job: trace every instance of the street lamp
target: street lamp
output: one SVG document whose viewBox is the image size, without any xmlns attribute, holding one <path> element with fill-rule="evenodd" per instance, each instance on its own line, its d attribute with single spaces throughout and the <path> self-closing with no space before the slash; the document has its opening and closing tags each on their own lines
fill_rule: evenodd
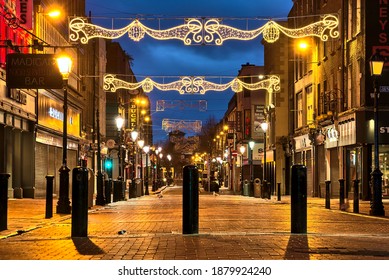
<svg viewBox="0 0 389 280">
<path fill-rule="evenodd" d="M 121 130 L 124 124 L 124 120 L 122 116 L 120 115 L 118 115 L 115 119 L 118 131 L 118 180 L 121 181 L 122 181 L 122 177 L 121 158 L 122 157 L 121 152 Z"/>
<path fill-rule="evenodd" d="M 252 140 L 250 141 L 249 142 L 250 154 L 249 158 L 250 170 L 250 185 L 249 196 L 251 192 L 252 194 L 253 186 L 254 177 L 253 162 L 253 151 L 255 144 L 256 143 Z"/>
<path fill-rule="evenodd" d="M 71 70 L 72 65 L 72 61 L 70 57 L 65 55 L 62 55 L 57 58 L 57 63 L 58 67 L 63 79 L 64 104 L 63 105 L 63 130 L 62 161 L 62 165 L 59 170 L 60 176 L 60 180 L 59 197 L 57 205 L 57 213 L 62 214 L 69 214 L 71 211 L 69 196 L 69 174 L 70 170 L 67 166 L 67 120 L 68 102 L 68 98 L 67 83 Z"/>
<path fill-rule="evenodd" d="M 266 171 L 267 173 L 266 166 L 266 152 L 267 148 L 266 141 L 266 135 L 268 128 L 268 124 L 265 120 L 265 122 L 262 122 L 260 125 L 264 133 L 264 144 L 263 153 L 264 157 L 263 174 L 263 185 L 266 192 L 266 190 L 268 191 L 268 195 L 270 194 L 270 190 L 267 190 Z"/>
<path fill-rule="evenodd" d="M 157 189 L 161 187 L 162 187 L 163 183 L 163 173 L 164 172 L 160 172 L 160 170 L 162 171 L 163 169 L 162 170 L 163 165 L 162 167 L 162 161 L 163 155 L 160 151 L 159 156 L 160 159 L 159 164 L 159 170 L 158 172 L 160 173 L 159 180 L 159 182 L 157 182 Z"/>
<path fill-rule="evenodd" d="M 243 175 L 243 156 L 245 152 L 246 149 L 244 145 L 241 145 L 239 149 L 240 149 L 241 157 L 241 191 L 243 195 L 243 184 L 244 180 Z"/>
<path fill-rule="evenodd" d="M 138 143 L 138 147 L 140 148 L 140 167 L 141 165 L 140 172 L 140 176 L 142 184 L 143 184 L 143 158 L 142 153 L 144 145 L 144 140 L 140 139 L 137 143 Z M 147 194 L 145 189 L 144 195 L 148 195 L 148 190 L 147 188 Z M 142 189 L 143 191 L 143 186 Z"/>
<path fill-rule="evenodd" d="M 169 186 L 173 179 L 174 178 L 170 178 L 172 177 L 171 166 L 171 162 L 172 158 L 170 154 L 169 154 L 165 157 L 167 157 L 169 164 L 169 172 L 167 173 L 168 175 L 167 181 L 167 185 Z"/>
<path fill-rule="evenodd" d="M 377 49 L 370 59 L 370 70 L 374 80 L 373 84 L 374 90 L 374 156 L 375 168 L 371 175 L 372 182 L 373 188 L 373 195 L 371 204 L 370 215 L 377 216 L 384 216 L 385 212 L 384 207 L 382 201 L 382 177 L 383 173 L 380 171 L 379 164 L 379 135 L 378 112 L 378 106 L 379 88 L 377 78 L 382 75 L 383 68 L 384 64 L 384 58 L 380 54 L 380 50 Z"/>
<path fill-rule="evenodd" d="M 135 171 L 136 165 L 135 155 L 136 149 L 136 142 L 139 133 L 135 130 L 134 129 L 131 133 L 131 138 L 133 142 L 132 157 L 132 166 L 131 185 L 131 192 L 129 192 L 130 196 L 130 198 L 136 197 L 136 184 L 135 186 L 136 169 Z"/>
<path fill-rule="evenodd" d="M 145 184 L 145 195 L 149 195 L 148 184 L 149 175 L 148 170 L 148 154 L 150 150 L 150 145 L 149 147 L 148 145 L 143 147 L 143 151 L 145 152 L 146 156 L 146 167 Z"/>
</svg>

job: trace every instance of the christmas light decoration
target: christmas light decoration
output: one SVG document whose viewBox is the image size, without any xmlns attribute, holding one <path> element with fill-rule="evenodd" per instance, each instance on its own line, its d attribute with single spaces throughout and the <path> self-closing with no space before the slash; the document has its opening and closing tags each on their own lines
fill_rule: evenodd
<svg viewBox="0 0 389 280">
<path fill-rule="evenodd" d="M 200 132 L 202 127 L 202 121 L 200 120 L 187 120 L 167 119 L 163 119 L 162 122 L 162 129 L 168 132 L 169 131 L 176 131 L 174 130 L 187 131 Z"/>
<path fill-rule="evenodd" d="M 166 108 L 174 108 L 178 107 L 180 110 L 184 110 L 186 108 L 195 108 L 199 110 L 200 112 L 204 112 L 207 111 L 207 101 L 205 100 L 192 101 L 178 100 L 157 100 L 156 105 L 156 111 L 165 111 Z"/>
<path fill-rule="evenodd" d="M 302 27 L 293 29 L 285 27 L 272 20 L 267 21 L 265 25 L 253 30 L 242 30 L 221 23 L 222 19 L 210 18 L 193 18 L 185 19 L 185 23 L 174 27 L 162 30 L 158 30 L 150 28 L 144 25 L 137 19 L 133 20 L 129 25 L 119 29 L 108 29 L 88 22 L 88 19 L 80 17 L 73 18 L 69 24 L 69 38 L 71 42 L 80 42 L 86 45 L 90 39 L 95 38 L 117 39 L 127 33 L 130 39 L 137 42 L 144 38 L 146 34 L 151 37 L 158 40 L 167 40 L 174 39 L 183 41 L 185 45 L 200 44 L 211 44 L 222 45 L 225 40 L 251 40 L 263 34 L 263 37 L 267 42 L 272 43 L 278 40 L 281 33 L 292 38 L 301 38 L 309 36 L 314 36 L 319 37 L 322 41 L 327 41 L 329 37 L 336 39 L 339 35 L 338 27 L 339 23 L 337 17 L 333 15 L 324 15 L 321 20 Z"/>
<path fill-rule="evenodd" d="M 280 77 L 273 75 L 254 83 L 246 83 L 237 78 L 235 78 L 228 83 L 220 84 L 215 83 L 205 80 L 205 77 L 193 77 L 185 76 L 176 81 L 169 83 L 158 83 L 154 81 L 149 77 L 148 77 L 141 81 L 136 83 L 131 83 L 117 78 L 112 74 L 106 74 L 104 77 L 104 90 L 114 92 L 118 89 L 123 89 L 134 90 L 141 87 L 145 93 L 149 93 L 155 88 L 156 88 L 162 91 L 177 91 L 181 94 L 188 93 L 192 94 L 197 93 L 204 94 L 208 91 L 224 91 L 230 88 L 235 92 L 240 92 L 245 88 L 249 90 L 258 90 L 262 89 L 266 90 L 270 93 L 280 90 Z"/>
</svg>

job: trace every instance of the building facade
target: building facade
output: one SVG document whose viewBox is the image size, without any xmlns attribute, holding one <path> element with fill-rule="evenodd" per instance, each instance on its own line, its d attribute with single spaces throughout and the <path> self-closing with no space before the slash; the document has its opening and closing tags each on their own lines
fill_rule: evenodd
<svg viewBox="0 0 389 280">
<path fill-rule="evenodd" d="M 373 1 L 353 0 L 314 1 L 298 0 L 294 4 L 289 16 L 289 27 L 302 26 L 312 17 L 318 19 L 316 15 L 335 14 L 339 16 L 339 37 L 325 41 L 315 38 L 306 38 L 309 48 L 304 51 L 296 49 L 297 40 L 292 40 L 290 55 L 293 59 L 293 76 L 294 84 L 292 92 L 294 105 L 294 120 L 293 162 L 307 165 L 309 195 L 323 197 L 326 181 L 331 183 L 331 195 L 338 196 L 340 187 L 344 182 L 347 193 L 352 192 L 355 184 L 359 186 L 360 197 L 366 200 L 370 199 L 370 175 L 372 171 L 374 141 L 373 136 L 373 110 L 374 90 L 369 68 L 369 58 L 379 48 L 382 54 L 387 56 L 388 50 L 387 34 L 388 28 L 385 23 L 388 9 L 388 1 L 382 0 Z M 380 167 L 383 172 L 383 189 L 387 183 L 386 164 L 386 147 L 388 140 L 385 122 L 389 104 L 385 95 L 389 71 L 385 69 L 380 81 L 379 112 L 379 155 Z"/>
</svg>

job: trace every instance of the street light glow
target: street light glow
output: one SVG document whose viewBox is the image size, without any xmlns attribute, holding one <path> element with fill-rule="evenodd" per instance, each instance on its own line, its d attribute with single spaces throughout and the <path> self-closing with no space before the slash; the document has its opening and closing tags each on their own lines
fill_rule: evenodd
<svg viewBox="0 0 389 280">
<path fill-rule="evenodd" d="M 62 54 L 58 56 L 56 60 L 57 60 L 57 65 L 60 72 L 64 80 L 68 80 L 71 71 L 72 65 L 72 61 L 70 57 L 65 54 Z"/>
<path fill-rule="evenodd" d="M 115 119 L 117 127 L 119 131 L 121 130 L 124 124 L 124 118 L 120 115 L 118 115 Z"/>
</svg>

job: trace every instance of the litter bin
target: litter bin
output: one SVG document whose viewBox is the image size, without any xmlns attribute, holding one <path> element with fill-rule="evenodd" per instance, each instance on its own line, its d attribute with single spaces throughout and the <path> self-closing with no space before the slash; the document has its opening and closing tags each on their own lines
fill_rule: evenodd
<svg viewBox="0 0 389 280">
<path fill-rule="evenodd" d="M 245 181 L 244 179 L 243 192 L 243 196 L 249 196 L 249 183 L 247 179 Z"/>
<path fill-rule="evenodd" d="M 142 196 L 142 180 L 141 178 L 137 178 L 135 179 L 136 191 L 136 196 L 138 197 Z"/>
<path fill-rule="evenodd" d="M 131 179 L 133 180 L 127 180 L 128 184 L 128 190 L 130 200 L 132 198 L 136 198 L 137 194 L 137 192 L 136 179 Z M 134 180 L 134 182 L 131 181 Z"/>
<path fill-rule="evenodd" d="M 259 198 L 261 197 L 261 182 L 259 178 L 255 178 L 254 183 L 254 197 Z"/>
<path fill-rule="evenodd" d="M 119 201 L 124 200 L 124 196 L 123 189 L 124 191 L 123 185 L 123 181 L 119 180 L 113 180 L 113 202 L 115 202 Z"/>
</svg>

